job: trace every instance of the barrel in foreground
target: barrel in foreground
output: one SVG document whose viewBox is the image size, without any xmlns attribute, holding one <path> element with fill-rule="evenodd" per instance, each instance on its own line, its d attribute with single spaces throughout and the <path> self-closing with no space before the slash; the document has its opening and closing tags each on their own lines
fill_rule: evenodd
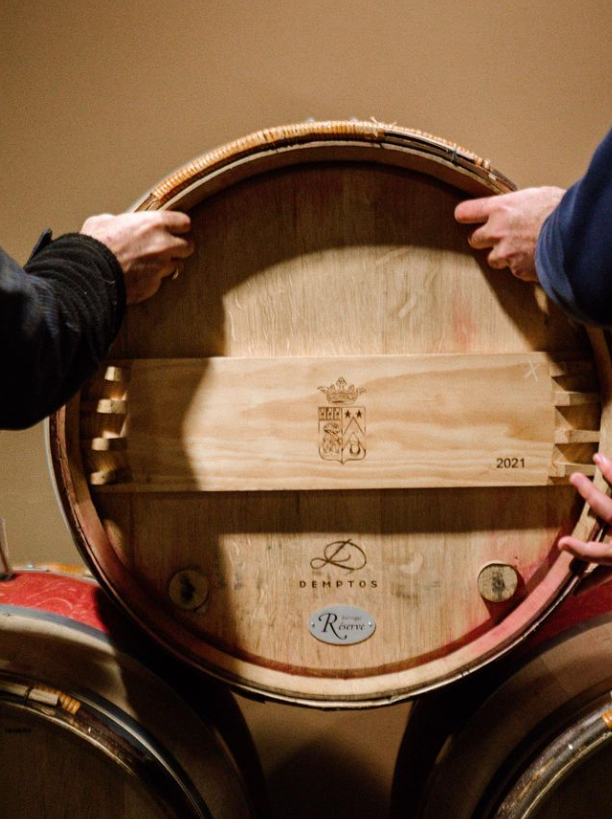
<svg viewBox="0 0 612 819">
<path fill-rule="evenodd" d="M 155 299 L 131 309 L 116 344 L 100 373 L 51 424 L 53 463 L 65 510 L 81 551 L 101 583 L 146 630 L 179 657 L 238 688 L 266 697 L 325 707 L 358 707 L 389 703 L 447 683 L 497 658 L 523 640 L 576 583 L 575 566 L 554 547 L 561 531 L 585 535 L 592 524 L 567 479 L 576 468 L 593 475 L 592 453 L 609 441 L 610 356 L 605 335 L 573 326 L 532 287 L 486 266 L 452 216 L 455 205 L 467 196 L 507 192 L 512 184 L 487 163 L 457 145 L 394 126 L 352 123 L 309 123 L 261 132 L 207 154 L 164 180 L 142 199 L 140 207 L 189 210 L 197 250 L 178 280 L 167 283 Z"/>
</svg>

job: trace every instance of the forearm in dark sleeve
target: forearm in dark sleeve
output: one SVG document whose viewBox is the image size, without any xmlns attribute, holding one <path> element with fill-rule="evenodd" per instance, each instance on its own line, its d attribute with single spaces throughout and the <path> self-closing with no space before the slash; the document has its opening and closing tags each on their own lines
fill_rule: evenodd
<svg viewBox="0 0 612 819">
<path fill-rule="evenodd" d="M 63 405 L 96 370 L 119 328 L 125 309 L 125 296 L 122 272 L 118 262 L 109 249 L 92 238 L 77 233 L 61 237 L 37 253 L 26 266 L 25 271 L 0 250 L 0 363 L 2 367 L 2 387 L 0 405 L 0 428 L 17 429 L 32 425 Z"/>
<path fill-rule="evenodd" d="M 598 148 L 583 179 L 569 189 L 558 206 L 544 224 L 536 247 L 536 267 L 540 281 L 549 296 L 572 317 L 582 322 L 604 327 L 612 327 L 612 130 Z"/>
</svg>

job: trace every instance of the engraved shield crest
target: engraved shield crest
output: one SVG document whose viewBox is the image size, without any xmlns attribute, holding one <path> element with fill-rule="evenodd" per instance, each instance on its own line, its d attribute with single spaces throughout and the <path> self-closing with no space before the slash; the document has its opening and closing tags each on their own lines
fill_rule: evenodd
<svg viewBox="0 0 612 819">
<path fill-rule="evenodd" d="M 348 385 L 345 379 L 341 377 L 329 387 L 318 387 L 326 395 L 329 405 L 318 408 L 319 432 L 319 453 L 322 459 L 337 461 L 341 463 L 351 460 L 363 460 L 366 455 L 366 437 L 365 406 L 351 406 L 359 394 L 366 391 L 362 388 L 357 388 L 353 385 Z"/>
</svg>

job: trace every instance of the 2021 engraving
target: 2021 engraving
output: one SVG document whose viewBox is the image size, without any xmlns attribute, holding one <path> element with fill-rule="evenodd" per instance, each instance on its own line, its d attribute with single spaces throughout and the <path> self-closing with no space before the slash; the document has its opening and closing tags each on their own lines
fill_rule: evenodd
<svg viewBox="0 0 612 819">
<path fill-rule="evenodd" d="M 506 458 L 500 457 L 496 457 L 496 469 L 516 469 L 525 468 L 525 458 L 511 457 L 513 458 L 507 457 Z"/>
</svg>

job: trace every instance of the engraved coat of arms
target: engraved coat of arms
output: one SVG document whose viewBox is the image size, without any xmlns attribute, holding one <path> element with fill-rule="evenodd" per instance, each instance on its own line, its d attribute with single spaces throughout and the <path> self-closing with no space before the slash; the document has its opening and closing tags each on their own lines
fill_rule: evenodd
<svg viewBox="0 0 612 819">
<path fill-rule="evenodd" d="M 327 405 L 318 407 L 319 433 L 319 452 L 322 459 L 338 461 L 342 463 L 351 460 L 363 460 L 366 455 L 366 429 L 365 406 L 354 406 L 358 396 L 366 390 L 351 383 L 350 387 L 344 378 L 340 377 L 334 385 L 317 388 L 326 395 Z"/>
</svg>

